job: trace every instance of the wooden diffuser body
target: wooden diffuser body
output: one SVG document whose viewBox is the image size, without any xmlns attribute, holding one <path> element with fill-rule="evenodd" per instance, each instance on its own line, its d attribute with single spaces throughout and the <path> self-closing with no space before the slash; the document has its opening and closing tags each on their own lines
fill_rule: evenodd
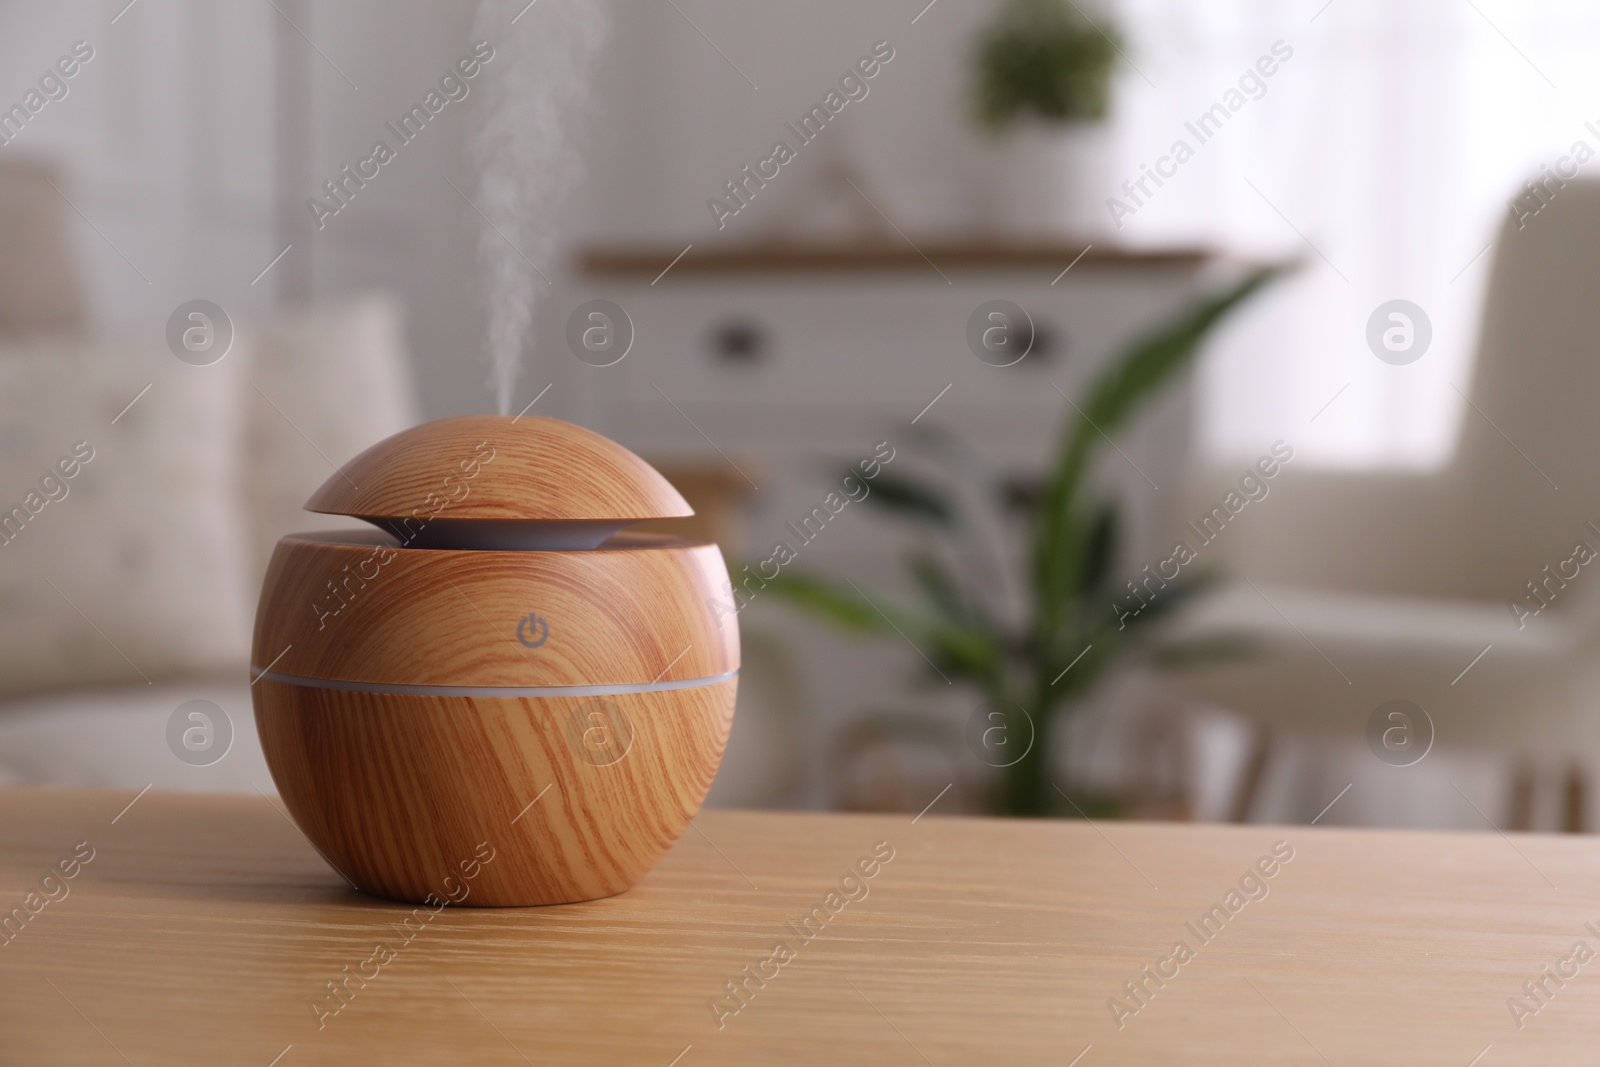
<svg viewBox="0 0 1600 1067">
<path fill-rule="evenodd" d="M 727 571 L 717 546 L 614 530 L 635 521 L 691 513 L 661 476 L 624 448 L 579 427 L 549 419 L 470 416 L 431 423 L 395 436 L 360 455 L 314 494 L 308 509 L 360 516 L 391 532 L 291 535 L 278 543 L 258 607 L 253 653 L 256 719 L 266 758 L 289 812 L 330 864 L 364 892 L 401 901 L 496 906 L 565 903 L 616 894 L 635 884 L 684 832 L 716 775 L 731 724 L 740 656 Z"/>
</svg>

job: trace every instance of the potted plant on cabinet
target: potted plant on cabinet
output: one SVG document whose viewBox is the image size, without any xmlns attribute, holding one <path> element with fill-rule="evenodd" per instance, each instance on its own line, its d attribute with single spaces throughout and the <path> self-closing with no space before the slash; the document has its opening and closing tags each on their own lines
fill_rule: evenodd
<svg viewBox="0 0 1600 1067">
<path fill-rule="evenodd" d="M 1099 27 L 1067 0 L 1006 0 L 995 19 L 981 32 L 974 53 L 973 108 L 977 123 L 1000 142 L 991 205 L 1000 228 L 1015 236 L 1083 236 L 1099 221 L 1097 176 L 1106 153 L 1104 122 L 1110 111 L 1112 66 L 1121 48 L 1115 27 Z"/>
</svg>

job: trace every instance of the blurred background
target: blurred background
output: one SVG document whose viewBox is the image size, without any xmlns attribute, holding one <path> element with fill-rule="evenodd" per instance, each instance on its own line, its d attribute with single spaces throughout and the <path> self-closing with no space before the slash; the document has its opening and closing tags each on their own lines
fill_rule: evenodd
<svg viewBox="0 0 1600 1067">
<path fill-rule="evenodd" d="M 570 419 L 614 437 L 657 464 L 698 508 L 692 531 L 719 541 L 734 578 L 746 658 L 730 747 L 712 805 L 1574 831 L 1600 827 L 1600 579 L 1586 570 L 1600 548 L 1600 360 L 1597 11 L 1572 2 L 1393 5 L 1370 0 L 831 0 L 755 5 L 719 0 L 229 0 L 73 0 L 0 4 L 0 782 L 272 792 L 249 708 L 248 639 L 264 561 L 282 532 L 328 525 L 298 508 L 339 462 L 417 420 L 500 409 Z"/>
</svg>

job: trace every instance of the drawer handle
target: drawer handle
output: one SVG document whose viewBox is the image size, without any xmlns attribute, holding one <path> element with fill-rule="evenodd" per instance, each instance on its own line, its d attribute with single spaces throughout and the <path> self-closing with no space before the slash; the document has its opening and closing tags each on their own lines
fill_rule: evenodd
<svg viewBox="0 0 1600 1067">
<path fill-rule="evenodd" d="M 1055 328 L 1044 322 L 1035 322 L 1033 343 L 1026 359 L 1022 360 L 1022 365 L 1042 366 L 1056 362 L 1061 355 L 1064 347 L 1060 334 Z"/>
<path fill-rule="evenodd" d="M 770 339 L 766 330 L 758 324 L 747 320 L 734 319 L 723 322 L 713 328 L 711 337 L 713 356 L 721 363 L 734 365 L 753 366 L 765 362 L 770 355 Z"/>
</svg>

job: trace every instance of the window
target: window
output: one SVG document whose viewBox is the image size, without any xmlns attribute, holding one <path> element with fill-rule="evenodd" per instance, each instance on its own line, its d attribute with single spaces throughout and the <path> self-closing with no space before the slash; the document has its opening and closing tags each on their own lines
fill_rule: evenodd
<svg viewBox="0 0 1600 1067">
<path fill-rule="evenodd" d="M 1390 0 L 1311 0 L 1291 5 L 1254 0 L 1122 0 L 1121 17 L 1130 45 L 1117 106 L 1113 181 L 1122 200 L 1119 238 L 1137 243 L 1205 242 L 1250 256 L 1300 255 L 1306 268 L 1220 334 L 1200 374 L 1199 453 L 1214 460 L 1253 456 L 1278 437 L 1295 445 L 1298 463 L 1346 469 L 1434 470 L 1450 460 L 1471 391 L 1477 320 L 1500 226 L 1539 202 L 1511 203 L 1542 165 L 1580 179 L 1600 179 L 1600 93 L 1600 12 L 1591 4 L 1481 0 L 1459 3 L 1396 3 Z M 1367 323 L 1378 306 L 1398 298 L 1422 307 L 1433 334 L 1424 356 L 1405 366 L 1383 362 L 1367 347 Z M 1146 165 L 1168 176 L 1142 184 Z"/>
</svg>

